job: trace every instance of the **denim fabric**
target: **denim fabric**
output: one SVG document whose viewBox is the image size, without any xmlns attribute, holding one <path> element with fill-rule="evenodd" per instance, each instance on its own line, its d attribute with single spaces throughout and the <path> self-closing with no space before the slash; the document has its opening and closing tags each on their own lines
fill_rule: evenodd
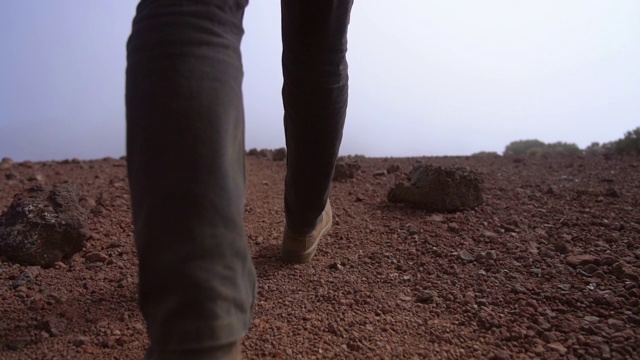
<svg viewBox="0 0 640 360">
<path fill-rule="evenodd" d="M 138 6 L 127 48 L 126 92 L 127 154 L 135 239 L 139 261 L 139 301 L 151 341 L 149 357 L 214 348 L 243 338 L 251 323 L 251 311 L 255 300 L 256 276 L 245 237 L 243 223 L 245 194 L 243 97 L 241 89 L 243 74 L 240 45 L 243 34 L 242 22 L 247 0 L 141 0 Z M 323 209 L 329 194 L 330 183 L 341 140 L 347 105 L 346 37 L 352 1 L 302 1 L 282 0 L 284 122 L 288 149 L 285 206 L 286 220 L 292 229 L 306 231 L 312 228 Z"/>
</svg>

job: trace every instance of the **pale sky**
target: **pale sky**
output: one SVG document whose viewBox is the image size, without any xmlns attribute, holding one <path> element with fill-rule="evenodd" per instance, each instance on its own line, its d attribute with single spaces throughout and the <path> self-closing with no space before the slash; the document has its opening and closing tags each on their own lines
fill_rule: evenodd
<svg viewBox="0 0 640 360">
<path fill-rule="evenodd" d="M 481 151 L 502 152 L 509 142 L 521 139 L 574 142 L 583 148 L 594 141 L 613 141 L 640 124 L 640 0 L 593 1 L 583 0 L 494 1 L 355 0 L 349 33 L 350 101 L 341 153 L 373 156 L 466 155 Z M 125 155 L 124 95 L 125 47 L 137 1 L 131 0 L 2 0 L 0 4 L 0 157 L 8 156 L 17 161 L 77 158 L 86 159 Z M 276 0 L 252 0 L 245 15 L 245 36 L 242 45 L 245 69 L 246 149 L 283 147 L 280 52 L 280 2 Z"/>
</svg>

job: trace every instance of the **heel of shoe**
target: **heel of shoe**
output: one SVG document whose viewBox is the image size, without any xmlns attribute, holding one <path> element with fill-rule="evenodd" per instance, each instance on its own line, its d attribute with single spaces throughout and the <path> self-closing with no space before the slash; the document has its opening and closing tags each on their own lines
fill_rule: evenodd
<svg viewBox="0 0 640 360">
<path fill-rule="evenodd" d="M 284 262 L 301 264 L 310 262 L 316 252 L 318 243 L 316 242 L 313 247 L 303 252 L 295 251 L 287 247 L 284 242 L 281 248 L 281 257 Z"/>
</svg>

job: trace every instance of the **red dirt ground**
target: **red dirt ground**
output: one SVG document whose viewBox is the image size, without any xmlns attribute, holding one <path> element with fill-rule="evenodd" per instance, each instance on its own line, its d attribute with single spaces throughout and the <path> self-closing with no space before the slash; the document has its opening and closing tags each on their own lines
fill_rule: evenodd
<svg viewBox="0 0 640 360">
<path fill-rule="evenodd" d="M 247 157 L 248 193 L 246 212 L 246 231 L 259 278 L 259 292 L 252 327 L 244 343 L 244 355 L 250 359 L 376 358 L 385 359 L 470 358 L 565 358 L 640 359 L 640 157 L 585 157 L 553 158 L 452 157 L 395 159 L 358 159 L 363 168 L 355 179 L 334 183 L 331 199 L 335 215 L 334 226 L 310 265 L 284 265 L 277 259 L 283 224 L 283 183 L 285 163 Z M 35 276 L 35 286 L 14 288 L 13 282 L 27 267 L 0 261 L 0 359 L 141 359 L 147 342 L 144 324 L 136 304 L 137 263 L 132 235 L 125 161 L 108 159 L 91 161 L 17 163 L 0 172 L 0 209 L 6 209 L 14 194 L 37 183 L 53 184 L 68 181 L 77 183 L 87 209 L 92 239 L 68 264 L 46 269 L 29 269 Z M 472 211 L 449 214 L 431 214 L 386 202 L 387 190 L 418 161 L 442 165 L 463 165 L 483 174 L 485 204 Z M 374 172 L 393 164 L 401 165 L 401 173 L 373 177 Z"/>
</svg>

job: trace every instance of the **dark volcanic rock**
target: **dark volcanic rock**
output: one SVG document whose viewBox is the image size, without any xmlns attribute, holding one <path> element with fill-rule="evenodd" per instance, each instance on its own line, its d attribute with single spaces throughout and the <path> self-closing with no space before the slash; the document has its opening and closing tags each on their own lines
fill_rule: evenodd
<svg viewBox="0 0 640 360">
<path fill-rule="evenodd" d="M 87 224 L 87 216 L 84 210 L 78 203 L 78 194 L 74 185 L 64 184 L 51 187 L 43 186 L 36 186 L 14 196 L 13 200 L 6 212 L 0 218 L 0 253 L 11 261 L 23 264 L 36 265 L 48 267 L 64 258 L 68 258 L 82 249 L 84 242 L 88 237 Z"/>
<path fill-rule="evenodd" d="M 435 212 L 450 212 L 475 208 L 483 203 L 481 187 L 482 181 L 474 172 L 462 167 L 445 167 L 423 164 L 418 164 L 408 174 L 409 182 L 399 182 L 389 192 L 387 197 L 389 202 L 398 202 L 407 203 L 425 210 Z"/>
<path fill-rule="evenodd" d="M 336 161 L 335 169 L 333 179 L 335 181 L 340 181 L 354 178 L 356 174 L 360 169 L 360 165 L 356 159 L 340 158 Z"/>
</svg>

